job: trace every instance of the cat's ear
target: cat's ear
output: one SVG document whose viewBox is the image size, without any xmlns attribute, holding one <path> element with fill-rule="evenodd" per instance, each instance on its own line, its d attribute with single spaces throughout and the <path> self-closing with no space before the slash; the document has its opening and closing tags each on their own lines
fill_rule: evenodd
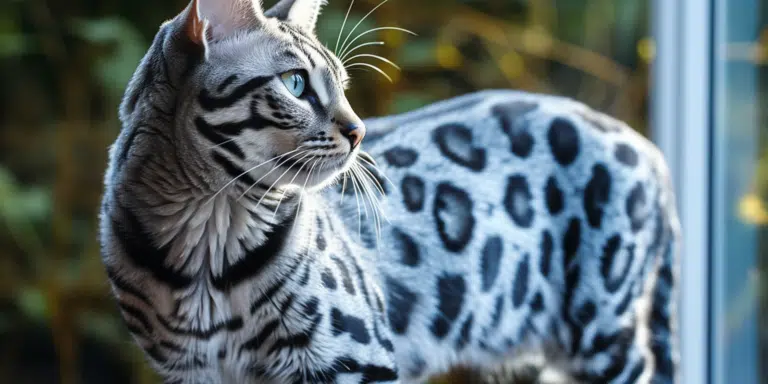
<svg viewBox="0 0 768 384">
<path fill-rule="evenodd" d="M 322 7 L 328 1 L 324 0 L 280 0 L 277 4 L 265 12 L 266 17 L 273 17 L 291 24 L 296 25 L 309 32 L 314 32 L 317 20 Z"/>
<path fill-rule="evenodd" d="M 202 46 L 206 45 L 209 40 L 220 40 L 242 31 L 258 28 L 266 20 L 261 5 L 261 0 L 192 0 L 186 10 L 185 32 L 191 41 Z"/>
</svg>

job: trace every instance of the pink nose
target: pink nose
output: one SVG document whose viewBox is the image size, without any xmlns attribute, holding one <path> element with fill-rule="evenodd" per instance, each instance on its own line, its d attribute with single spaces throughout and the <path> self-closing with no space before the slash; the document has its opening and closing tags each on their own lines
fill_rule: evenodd
<svg viewBox="0 0 768 384">
<path fill-rule="evenodd" d="M 366 130 L 364 124 L 349 123 L 344 126 L 340 130 L 343 136 L 349 140 L 350 144 L 353 149 L 357 147 L 365 136 Z"/>
</svg>

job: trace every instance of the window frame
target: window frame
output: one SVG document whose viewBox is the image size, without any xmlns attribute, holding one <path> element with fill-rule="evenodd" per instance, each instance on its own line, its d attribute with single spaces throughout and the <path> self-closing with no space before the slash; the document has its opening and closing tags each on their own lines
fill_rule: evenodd
<svg viewBox="0 0 768 384">
<path fill-rule="evenodd" d="M 711 302 L 711 286 L 710 268 L 712 260 L 711 247 L 711 154 L 713 91 L 713 12 L 715 0 L 652 0 L 652 32 L 656 47 L 656 57 L 651 70 L 652 94 L 651 109 L 652 137 L 667 159 L 676 193 L 683 238 L 679 263 L 678 308 L 678 338 L 680 354 L 680 382 L 687 384 L 711 384 L 709 367 L 711 343 L 709 313 Z"/>
</svg>

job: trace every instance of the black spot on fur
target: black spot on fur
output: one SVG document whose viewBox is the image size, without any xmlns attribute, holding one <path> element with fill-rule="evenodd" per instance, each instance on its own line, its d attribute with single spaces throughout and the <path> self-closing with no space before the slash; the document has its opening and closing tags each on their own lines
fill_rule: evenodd
<svg viewBox="0 0 768 384">
<path fill-rule="evenodd" d="M 310 269 L 310 263 L 307 263 L 304 268 L 304 270 L 301 278 L 299 282 L 301 286 L 305 286 L 308 284 L 311 270 Z"/>
<path fill-rule="evenodd" d="M 412 166 L 417 160 L 418 158 L 418 152 L 412 149 L 399 146 L 397 146 L 387 150 L 384 154 L 384 158 L 391 166 L 400 168 Z"/>
<path fill-rule="evenodd" d="M 639 158 L 637 153 L 632 147 L 628 145 L 623 143 L 619 143 L 616 147 L 614 153 L 615 158 L 621 163 L 632 168 L 638 165 Z"/>
<path fill-rule="evenodd" d="M 512 299 L 512 303 L 515 308 L 519 308 L 524 303 L 528 290 L 529 268 L 529 255 L 525 254 L 522 259 L 518 264 L 517 270 L 513 282 Z"/>
<path fill-rule="evenodd" d="M 500 120 L 501 126 L 503 131 L 509 138 L 511 145 L 511 152 L 520 157 L 525 158 L 529 156 L 534 145 L 534 139 L 529 130 L 528 124 L 522 117 L 538 108 L 538 104 L 527 102 L 513 102 L 495 105 L 492 109 L 492 114 Z"/>
<path fill-rule="evenodd" d="M 524 228 L 528 228 L 532 225 L 534 217 L 534 210 L 531 204 L 532 196 L 527 179 L 522 175 L 513 175 L 508 178 L 505 198 L 504 203 L 506 210 L 517 226 Z"/>
<path fill-rule="evenodd" d="M 626 291 L 624 296 L 614 310 L 614 315 L 620 316 L 628 309 L 630 305 L 634 300 L 638 285 L 637 280 L 635 280 L 632 285 Z"/>
<path fill-rule="evenodd" d="M 421 376 L 424 372 L 426 368 L 426 362 L 423 357 L 422 357 L 415 352 L 412 352 L 410 356 L 410 361 L 409 359 L 410 366 L 408 369 L 408 374 L 413 377 L 417 377 Z"/>
<path fill-rule="evenodd" d="M 504 296 L 500 293 L 496 298 L 494 302 L 494 309 L 491 316 L 491 323 L 490 328 L 495 329 L 500 323 L 503 312 Z"/>
<path fill-rule="evenodd" d="M 473 323 L 473 314 L 470 313 L 468 317 L 464 322 L 462 326 L 457 340 L 455 345 L 457 350 L 462 350 L 470 341 L 471 334 Z"/>
<path fill-rule="evenodd" d="M 545 191 L 546 201 L 547 207 L 550 214 L 555 215 L 559 214 L 564 208 L 564 200 L 563 193 L 558 184 L 557 180 L 555 176 L 551 176 L 548 180 L 545 187 Z"/>
<path fill-rule="evenodd" d="M 586 325 L 593 321 L 596 315 L 597 309 L 595 303 L 591 301 L 588 301 L 579 308 L 577 312 L 576 317 L 582 326 Z"/>
<path fill-rule="evenodd" d="M 632 231 L 637 232 L 642 228 L 648 217 L 648 214 L 645 209 L 647 201 L 645 189 L 639 181 L 631 190 L 625 204 L 626 213 L 629 218 Z"/>
<path fill-rule="evenodd" d="M 580 141 L 578 133 L 574 125 L 570 121 L 563 118 L 556 118 L 551 124 L 547 136 L 551 151 L 556 161 L 563 166 L 567 166 L 574 162 L 579 153 L 580 147 Z"/>
<path fill-rule="evenodd" d="M 566 270 L 563 304 L 563 317 L 570 328 L 571 334 L 571 352 L 576 353 L 580 348 L 583 331 L 582 327 L 574 320 L 571 314 L 571 310 L 573 303 L 575 293 L 579 285 L 581 274 L 580 268 L 577 263 Z"/>
<path fill-rule="evenodd" d="M 449 332 L 453 324 L 456 320 L 464 304 L 466 289 L 466 283 L 464 279 L 461 275 L 443 275 L 438 279 L 437 284 L 438 311 L 433 320 L 431 328 L 433 335 L 439 339 L 443 339 Z"/>
<path fill-rule="evenodd" d="M 316 242 L 318 250 L 322 251 L 326 249 L 327 245 L 324 235 L 323 222 L 320 218 L 319 215 L 316 219 L 317 225 L 317 231 Z"/>
<path fill-rule="evenodd" d="M 312 297 L 312 298 L 303 304 L 304 313 L 309 316 L 314 316 L 317 312 L 319 304 L 319 298 L 317 297 Z"/>
<path fill-rule="evenodd" d="M 436 128 L 433 134 L 433 139 L 438 146 L 444 156 L 458 164 L 474 171 L 480 171 L 484 169 L 486 164 L 486 150 L 474 147 L 471 130 L 465 126 L 458 124 L 447 124 Z"/>
<path fill-rule="evenodd" d="M 611 189 L 611 176 L 605 165 L 601 164 L 596 164 L 592 170 L 592 176 L 586 186 L 583 199 L 584 207 L 589 225 L 594 228 L 599 229 L 601 226 L 603 214 L 603 206 L 608 203 Z"/>
<path fill-rule="evenodd" d="M 543 276 L 548 277 L 550 272 L 551 267 L 552 257 L 554 246 L 554 241 L 551 233 L 547 230 L 542 231 L 541 250 L 540 271 Z"/>
<path fill-rule="evenodd" d="M 336 255 L 331 255 L 331 259 L 336 265 L 342 275 L 342 282 L 347 293 L 351 295 L 355 295 L 356 290 L 352 281 L 350 272 L 346 264 L 340 259 Z"/>
<path fill-rule="evenodd" d="M 417 243 L 409 236 L 398 229 L 393 229 L 393 236 L 396 242 L 396 249 L 400 251 L 401 255 L 401 263 L 408 266 L 418 266 L 421 260 L 420 257 L 420 251 Z"/>
<path fill-rule="evenodd" d="M 411 212 L 418 212 L 423 208 L 425 195 L 425 182 L 420 178 L 412 175 L 408 175 L 403 178 L 401 185 L 401 192 L 403 196 L 403 201 L 407 210 Z"/>
<path fill-rule="evenodd" d="M 418 300 L 418 295 L 399 282 L 391 278 L 386 278 L 386 284 L 388 309 L 387 313 L 390 324 L 394 333 L 399 334 L 405 334 L 409 324 L 413 310 Z"/>
<path fill-rule="evenodd" d="M 569 222 L 569 224 L 563 238 L 563 249 L 565 266 L 566 270 L 570 267 L 575 258 L 576 258 L 581 241 L 581 221 L 577 218 L 572 218 Z"/>
<path fill-rule="evenodd" d="M 473 204 L 467 192 L 444 181 L 437 186 L 435 196 L 433 213 L 439 235 L 446 249 L 452 252 L 459 252 L 463 250 L 471 239 L 475 223 L 475 219 L 472 213 Z"/>
<path fill-rule="evenodd" d="M 611 272 L 614 267 L 614 264 L 617 253 L 621 248 L 622 242 L 621 236 L 619 234 L 615 234 L 607 240 L 603 248 L 603 254 L 601 262 L 601 274 L 606 284 L 611 277 Z"/>
<path fill-rule="evenodd" d="M 482 251 L 481 262 L 482 285 L 482 289 L 484 292 L 488 292 L 494 284 L 498 276 L 500 268 L 500 263 L 503 251 L 503 240 L 498 236 L 492 236 L 487 239 Z"/>
<path fill-rule="evenodd" d="M 606 290 L 610 293 L 614 293 L 622 286 L 628 275 L 634 260 L 634 245 L 627 246 L 626 251 L 626 259 L 620 271 L 616 274 L 615 266 L 617 254 L 621 246 L 621 239 L 619 235 L 615 235 L 609 239 L 604 247 L 603 256 L 601 262 L 601 274 L 604 280 Z"/>
<path fill-rule="evenodd" d="M 321 275 L 321 279 L 324 286 L 327 288 L 331 290 L 335 290 L 337 287 L 337 282 L 332 272 L 329 268 L 325 268 Z"/>
<path fill-rule="evenodd" d="M 531 301 L 530 305 L 533 312 L 537 313 L 541 312 L 545 309 L 545 305 L 543 296 L 540 292 L 536 292 L 536 293 Z"/>
<path fill-rule="evenodd" d="M 336 336 L 346 332 L 351 335 L 352 339 L 362 344 L 369 344 L 371 339 L 369 333 L 365 326 L 364 321 L 360 318 L 355 316 L 343 314 L 338 308 L 332 308 L 331 313 L 331 318 L 332 334 Z"/>
</svg>

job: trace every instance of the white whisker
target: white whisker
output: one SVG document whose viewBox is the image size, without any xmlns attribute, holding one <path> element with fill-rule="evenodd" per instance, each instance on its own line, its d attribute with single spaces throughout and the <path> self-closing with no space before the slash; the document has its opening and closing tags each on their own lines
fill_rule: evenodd
<svg viewBox="0 0 768 384">
<path fill-rule="evenodd" d="M 227 140 L 226 140 L 214 145 L 207 148 L 207 150 L 209 150 L 214 149 L 230 142 L 232 142 L 236 140 L 236 138 L 231 138 Z"/>
<path fill-rule="evenodd" d="M 390 180 L 386 174 L 379 169 L 377 165 L 368 160 L 364 158 L 358 158 L 363 161 L 364 161 L 375 169 L 376 169 L 378 173 L 382 175 L 387 182 L 394 188 L 398 187 Z"/>
<path fill-rule="evenodd" d="M 291 160 L 299 156 L 306 154 L 309 151 L 303 151 L 298 153 L 297 153 L 277 164 L 269 171 L 260 178 L 253 183 L 245 192 L 238 197 L 238 200 L 242 198 L 246 194 L 255 186 L 259 184 L 259 182 L 268 176 L 273 172 L 286 163 Z"/>
<path fill-rule="evenodd" d="M 335 55 L 338 52 L 339 44 L 342 35 L 347 21 L 355 0 L 351 0 L 349 7 L 347 11 L 340 30 L 337 39 L 336 45 L 334 51 Z"/>
<path fill-rule="evenodd" d="M 363 237 L 361 235 L 361 228 L 362 216 L 361 218 L 362 213 L 360 209 L 360 205 L 358 195 L 357 183 L 355 181 L 354 175 L 351 171 L 351 167 L 350 169 L 350 180 L 352 183 L 353 188 L 357 205 L 358 217 L 358 233 L 359 237 Z"/>
<path fill-rule="evenodd" d="M 344 61 L 349 55 L 350 54 L 356 50 L 357 50 L 366 46 L 375 45 L 382 45 L 386 44 L 382 41 L 375 41 L 373 42 L 369 42 L 360 44 L 356 46 L 347 52 L 346 51 L 345 55 L 339 58 L 340 60 Z"/>
<path fill-rule="evenodd" d="M 388 223 L 391 223 L 386 214 L 385 210 L 382 208 L 381 201 L 376 195 L 377 194 L 373 193 L 374 187 L 369 187 L 370 193 L 371 198 L 373 199 L 372 203 L 375 203 L 379 216 L 384 218 Z M 380 185 L 376 179 L 371 173 L 371 172 L 364 167 L 357 165 L 362 171 L 361 176 L 368 176 L 363 179 L 368 179 L 374 183 L 379 185 L 379 191 L 382 196 L 384 195 L 383 189 L 380 188 Z M 380 220 L 379 225 L 380 227 Z"/>
<path fill-rule="evenodd" d="M 388 26 L 390 27 L 381 27 L 373 28 L 361 33 L 357 36 L 351 41 L 348 43 L 347 47 L 351 46 L 353 43 L 361 37 L 369 33 L 370 33 L 382 30 L 395 30 L 408 33 L 414 36 L 417 36 L 417 34 L 409 30 L 402 28 L 398 27 L 394 27 Z M 342 56 L 346 54 L 344 46 L 341 53 Z"/>
<path fill-rule="evenodd" d="M 218 194 L 241 177 L 266 164 L 270 162 L 283 157 L 297 151 L 304 146 L 300 146 L 293 150 L 277 156 L 263 162 L 245 171 L 231 180 L 227 183 L 214 194 L 207 202 L 208 203 L 214 199 Z"/>
<path fill-rule="evenodd" d="M 310 159 L 303 163 L 301 167 L 297 170 L 295 174 L 291 180 L 288 184 L 292 184 L 301 172 L 302 170 L 308 163 L 314 159 L 314 155 Z M 273 214 L 273 218 L 275 217 L 280 205 L 282 201 L 285 196 L 285 191 L 283 195 L 278 202 Z M 291 165 L 275 182 L 276 184 L 292 167 Z M 261 203 L 260 199 L 256 206 L 257 206 Z M 306 156 L 304 158 L 297 160 L 300 161 L 307 157 Z"/>
<path fill-rule="evenodd" d="M 363 21 L 380 7 L 385 4 L 388 0 L 384 0 L 376 6 L 363 17 L 352 29 L 347 36 L 342 44 L 342 50 L 340 54 L 343 55 L 349 38 L 356 29 Z"/>
<path fill-rule="evenodd" d="M 377 178 L 374 176 L 372 172 L 365 167 L 360 165 L 356 163 L 356 164 L 362 171 L 362 175 L 367 176 L 366 178 L 371 180 L 377 188 L 381 196 L 384 196 L 385 194 L 383 187 L 379 182 Z M 379 212 L 384 218 L 388 223 L 391 223 L 387 216 L 385 211 L 381 206 L 381 202 L 375 194 L 372 194 L 372 197 L 376 200 L 377 208 Z"/>
<path fill-rule="evenodd" d="M 272 183 L 264 194 L 261 196 L 253 210 L 255 211 L 260 205 L 269 192 L 273 189 L 282 178 L 286 174 L 300 161 L 310 155 L 306 154 L 296 162 L 295 162 Z M 281 197 L 278 202 L 278 208 L 279 206 L 279 202 L 286 196 L 284 191 Z M 303 164 L 299 171 L 303 168 Z M 276 207 L 275 214 L 277 210 Z"/>
<path fill-rule="evenodd" d="M 397 64 L 385 58 L 378 55 L 372 54 L 358 54 L 349 58 L 341 64 L 345 64 L 350 61 L 356 58 L 368 57 L 377 59 L 389 64 L 399 70 L 401 69 Z"/>
<path fill-rule="evenodd" d="M 362 66 L 367 67 L 373 69 L 381 74 L 391 82 L 393 82 L 393 81 L 390 76 L 385 73 L 384 71 L 373 65 L 366 63 L 354 63 L 350 65 L 346 68 L 352 68 L 358 66 Z"/>
<path fill-rule="evenodd" d="M 381 225 L 378 210 L 379 207 L 375 204 L 371 197 L 372 193 L 370 188 L 368 184 L 362 174 L 360 170 L 360 166 L 356 164 L 353 167 L 354 172 L 358 173 L 358 178 L 365 197 L 367 197 L 369 204 L 370 202 L 371 210 L 373 215 L 374 223 L 374 230 L 376 238 L 377 249 L 380 242 L 380 227 Z"/>
<path fill-rule="evenodd" d="M 298 220 L 298 216 L 300 211 L 304 193 L 306 192 L 306 188 L 307 182 L 308 182 L 310 177 L 308 176 L 305 180 L 304 184 L 301 189 L 300 191 L 300 195 L 298 205 L 295 216 L 293 225 L 292 226 L 292 232 L 295 227 L 296 223 Z M 311 169 L 314 169 L 314 165 L 318 163 L 314 163 Z"/>
<path fill-rule="evenodd" d="M 342 180 L 342 189 L 341 194 L 340 203 L 343 203 L 344 196 L 346 187 L 347 179 L 348 175 L 347 177 L 346 170 L 342 175 L 343 179 Z"/>
</svg>

